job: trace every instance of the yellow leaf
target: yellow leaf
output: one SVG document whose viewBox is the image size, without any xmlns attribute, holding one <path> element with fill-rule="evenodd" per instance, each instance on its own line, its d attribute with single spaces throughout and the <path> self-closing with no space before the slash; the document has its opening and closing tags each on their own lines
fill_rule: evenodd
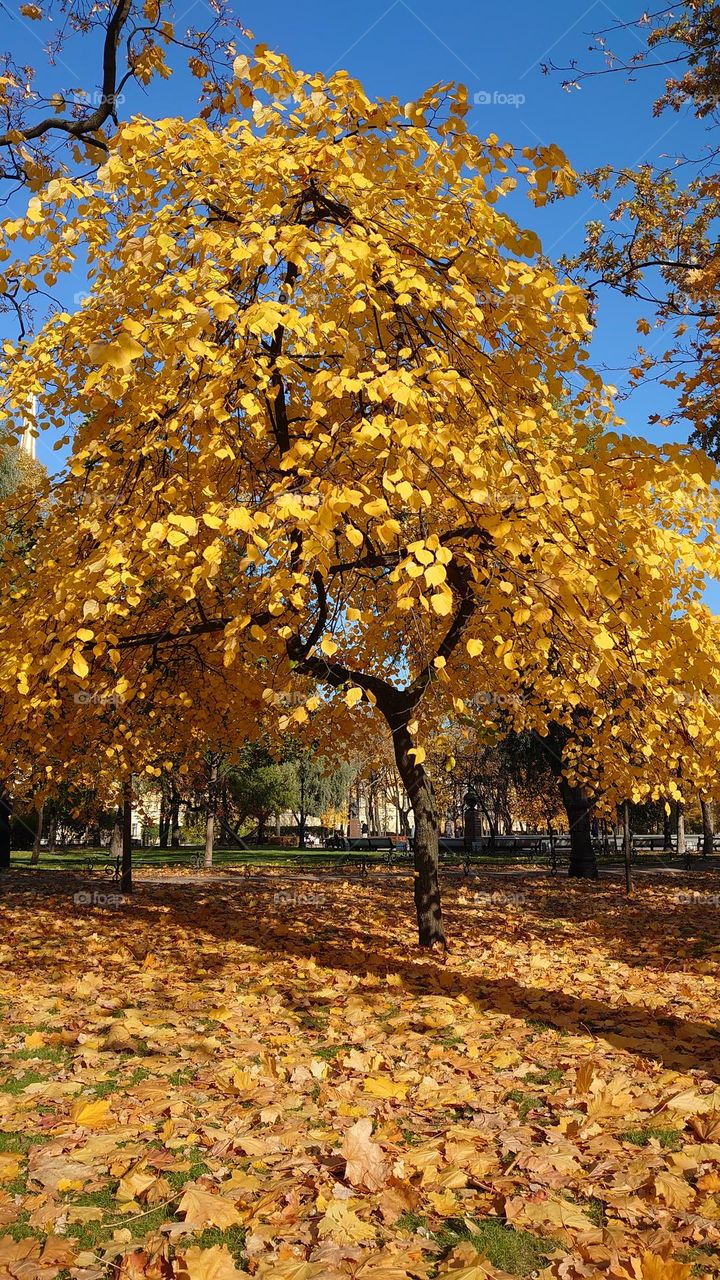
<svg viewBox="0 0 720 1280">
<path fill-rule="evenodd" d="M 20 1157 L 10 1153 L 0 1153 L 0 1183 L 9 1182 L 13 1181 L 18 1177 L 21 1166 Z"/>
<path fill-rule="evenodd" d="M 107 1127 L 106 1123 L 110 1110 L 110 1102 L 106 1100 L 99 1100 L 90 1102 L 81 1100 L 72 1107 L 71 1117 L 76 1125 L 92 1129 L 99 1129 Z"/>
<path fill-rule="evenodd" d="M 407 1095 L 409 1086 L 403 1082 L 396 1082 L 390 1077 L 382 1076 L 367 1077 L 364 1082 L 364 1091 L 377 1098 L 393 1098 L 402 1101 Z"/>
<path fill-rule="evenodd" d="M 351 708 L 361 701 L 363 694 L 362 688 L 352 687 L 347 692 L 345 696 L 345 703 Z"/>
<path fill-rule="evenodd" d="M 325 635 L 320 644 L 320 648 L 328 657 L 333 655 L 338 651 L 338 646 L 330 636 Z"/>
<path fill-rule="evenodd" d="M 466 648 L 470 657 L 475 657 L 480 655 L 483 651 L 484 645 L 482 640 L 475 638 L 471 638 L 466 643 Z"/>
<path fill-rule="evenodd" d="M 414 757 L 415 764 L 421 764 L 425 761 L 426 755 L 425 748 L 420 746 L 409 750 L 408 754 Z"/>
<path fill-rule="evenodd" d="M 183 1268 L 179 1274 L 181 1276 L 187 1275 L 188 1280 L 248 1280 L 248 1273 L 238 1269 L 226 1245 L 214 1245 L 206 1249 L 196 1246 L 188 1247 L 182 1257 Z"/>
<path fill-rule="evenodd" d="M 336 1244 L 345 1245 L 358 1244 L 375 1239 L 375 1230 L 369 1223 L 363 1222 L 345 1200 L 333 1200 L 328 1205 L 324 1215 L 318 1225 L 318 1234 L 321 1239 L 331 1238 Z"/>
<path fill-rule="evenodd" d="M 72 667 L 74 674 L 81 678 L 85 678 L 89 672 L 89 666 L 85 658 L 80 650 L 73 651 L 73 658 Z"/>
<path fill-rule="evenodd" d="M 241 1216 L 231 1201 L 223 1196 L 214 1194 L 193 1184 L 186 1188 L 179 1204 L 179 1210 L 184 1213 L 186 1224 L 194 1228 L 203 1228 L 209 1226 L 215 1226 L 224 1230 L 241 1222 Z"/>
<path fill-rule="evenodd" d="M 450 591 L 433 594 L 430 599 L 433 610 L 440 616 L 447 616 L 452 611 L 453 599 Z"/>
<path fill-rule="evenodd" d="M 642 1256 L 641 1264 L 642 1268 L 642 1280 L 688 1280 L 692 1273 L 692 1264 L 686 1264 L 662 1257 L 651 1252 L 645 1252 Z"/>
<path fill-rule="evenodd" d="M 132 362 L 144 354 L 144 349 L 129 333 L 122 331 L 114 342 L 107 344 L 95 343 L 91 344 L 88 353 L 91 362 L 100 365 L 107 365 L 120 370 L 127 369 Z"/>
</svg>

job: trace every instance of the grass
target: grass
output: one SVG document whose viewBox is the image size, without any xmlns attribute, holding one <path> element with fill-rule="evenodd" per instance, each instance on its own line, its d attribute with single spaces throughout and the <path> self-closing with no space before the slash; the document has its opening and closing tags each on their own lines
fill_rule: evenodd
<svg viewBox="0 0 720 1280">
<path fill-rule="evenodd" d="M 564 1071 L 559 1068 L 550 1068 L 541 1072 L 530 1072 L 522 1078 L 525 1082 L 537 1085 L 542 1085 L 561 1082 L 564 1077 Z"/>
<path fill-rule="evenodd" d="M 652 1139 L 657 1139 L 663 1149 L 671 1149 L 680 1145 L 680 1134 L 678 1130 L 670 1128 L 648 1126 L 646 1127 L 626 1130 L 618 1135 L 620 1141 L 630 1143 L 639 1147 L 646 1147 Z"/>
<path fill-rule="evenodd" d="M 0 1083 L 0 1092 L 6 1093 L 12 1096 L 18 1095 L 31 1084 L 38 1083 L 46 1081 L 48 1077 L 44 1074 L 33 1070 L 29 1070 L 18 1076 L 9 1076 Z"/>
<path fill-rule="evenodd" d="M 406 1212 L 401 1215 L 397 1222 L 398 1228 L 413 1233 L 422 1232 L 435 1239 L 445 1255 L 464 1240 L 470 1242 L 481 1256 L 485 1256 L 497 1268 L 514 1275 L 524 1276 L 540 1269 L 546 1264 L 548 1256 L 558 1247 L 554 1240 L 541 1238 L 530 1232 L 514 1229 L 495 1217 L 472 1221 L 472 1230 L 466 1219 L 449 1218 L 438 1231 L 429 1231 L 426 1217 L 412 1212 Z"/>
<path fill-rule="evenodd" d="M 347 851 L 318 848 L 300 849 L 268 845 L 251 847 L 246 850 L 219 847 L 215 849 L 213 861 L 216 868 L 259 865 L 292 865 L 299 859 L 308 864 L 319 861 L 333 864 L 347 858 Z M 52 853 L 42 849 L 38 869 L 87 872 L 89 863 L 93 864 L 95 877 L 113 884 L 105 870 L 112 862 L 107 848 L 61 848 Z M 133 866 L 151 868 L 176 867 L 195 871 L 194 861 L 203 850 L 200 845 L 186 845 L 179 848 L 162 849 L 155 846 L 133 849 Z M 540 859 L 531 856 L 502 853 L 495 855 L 475 855 L 471 864 L 481 869 L 505 865 L 536 865 Z M 670 859 L 657 854 L 640 852 L 637 860 L 648 869 L 670 865 Z M 21 868 L 31 868 L 31 850 L 14 850 L 11 856 L 11 866 Z M 621 861 L 620 855 L 597 859 L 604 865 L 616 864 Z M 382 863 L 382 856 L 369 854 L 366 859 L 369 865 Z M 684 859 L 679 859 L 678 865 L 684 866 Z"/>
<path fill-rule="evenodd" d="M 244 1246 L 246 1234 L 245 1227 L 234 1226 L 224 1230 L 217 1228 L 207 1228 L 195 1237 L 196 1244 L 204 1249 L 225 1245 L 238 1266 L 242 1266 L 246 1262 Z"/>
<path fill-rule="evenodd" d="M 527 1093 L 520 1089 L 514 1088 L 507 1093 L 506 1100 L 510 1100 L 518 1103 L 518 1115 L 520 1120 L 524 1121 L 530 1112 L 535 1110 L 542 1109 L 545 1105 L 544 1100 L 537 1096 Z"/>
</svg>

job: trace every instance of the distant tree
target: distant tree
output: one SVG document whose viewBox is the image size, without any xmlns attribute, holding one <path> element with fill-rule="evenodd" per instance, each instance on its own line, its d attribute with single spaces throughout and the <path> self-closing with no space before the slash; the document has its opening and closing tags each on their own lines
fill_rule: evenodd
<svg viewBox="0 0 720 1280">
<path fill-rule="evenodd" d="M 237 813 L 237 822 L 240 827 L 251 818 L 258 823 L 258 837 L 261 842 L 266 838 L 266 828 L 270 816 L 290 808 L 295 794 L 295 784 L 292 767 L 285 763 L 276 763 L 265 746 L 253 743 L 242 748 L 238 762 L 227 774 L 228 789 Z"/>
</svg>

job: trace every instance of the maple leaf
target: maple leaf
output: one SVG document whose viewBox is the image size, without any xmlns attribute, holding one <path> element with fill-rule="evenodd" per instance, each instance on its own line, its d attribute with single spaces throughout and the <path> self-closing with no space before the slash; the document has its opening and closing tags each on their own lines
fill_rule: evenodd
<svg viewBox="0 0 720 1280">
<path fill-rule="evenodd" d="M 371 1224 L 362 1220 L 346 1200 L 333 1200 L 328 1205 L 318 1225 L 318 1234 L 321 1239 L 329 1238 L 336 1243 L 343 1245 L 364 1243 L 375 1239 L 375 1230 Z"/>
<path fill-rule="evenodd" d="M 346 1133 L 341 1150 L 346 1160 L 345 1178 L 354 1186 L 358 1187 L 362 1186 L 371 1192 L 377 1190 L 385 1184 L 390 1173 L 381 1147 L 371 1140 L 372 1122 L 367 1116 L 357 1121 Z"/>
<path fill-rule="evenodd" d="M 217 1245 L 204 1249 L 195 1245 L 185 1250 L 182 1258 L 176 1262 L 174 1274 L 177 1280 L 249 1280 L 248 1273 L 237 1268 L 227 1246 Z"/>
<path fill-rule="evenodd" d="M 179 1211 L 184 1213 L 187 1225 L 194 1228 L 201 1228 L 209 1226 L 215 1226 L 223 1230 L 240 1223 L 243 1219 L 234 1204 L 223 1196 L 213 1193 L 193 1184 L 185 1188 L 179 1204 Z"/>
</svg>

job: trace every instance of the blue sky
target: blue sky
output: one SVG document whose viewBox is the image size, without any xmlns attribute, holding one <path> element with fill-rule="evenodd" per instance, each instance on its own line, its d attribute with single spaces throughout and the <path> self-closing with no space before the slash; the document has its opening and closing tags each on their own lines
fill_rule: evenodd
<svg viewBox="0 0 720 1280">
<path fill-rule="evenodd" d="M 688 113 L 652 118 L 651 104 L 663 82 L 662 70 L 645 70 L 631 86 L 619 75 L 588 81 L 579 93 L 568 94 L 560 88 L 560 77 L 543 77 L 539 64 L 550 56 L 561 63 L 586 53 L 592 31 L 638 16 L 638 0 L 623 0 L 612 7 L 601 0 L 585 5 L 582 0 L 517 0 L 511 5 L 488 0 L 452 0 L 441 6 L 434 0 L 366 0 L 359 5 L 320 0 L 304 5 L 288 0 L 234 0 L 238 19 L 253 31 L 255 39 L 285 52 L 298 67 L 329 72 L 342 66 L 363 81 L 369 93 L 411 99 L 430 83 L 458 78 L 489 103 L 474 105 L 471 124 L 482 136 L 492 132 L 517 145 L 557 142 L 579 170 L 610 162 L 630 165 L 689 150 L 695 155 L 703 142 L 702 129 Z M 635 342 L 636 307 L 606 292 L 601 295 L 597 329 L 593 342 L 593 361 L 615 385 L 624 388 Z M 543 210 L 535 212 L 527 201 L 513 201 L 514 215 L 539 231 L 545 248 L 553 258 L 580 245 L 586 220 L 599 215 L 588 193 Z M 122 109 L 125 116 L 137 111 L 156 115 L 191 114 L 192 90 L 189 78 L 180 73 L 168 82 L 155 82 L 147 95 L 135 89 Z M 629 431 L 657 440 L 685 438 L 682 428 L 670 432 L 648 426 L 648 416 L 672 405 L 671 396 L 655 383 L 636 390 L 619 408 Z M 7 23 L 0 44 L 11 47 L 17 59 L 38 65 L 42 58 L 39 25 L 18 17 Z M 49 91 L 80 84 L 92 90 L 83 71 L 89 64 L 87 44 L 68 45 L 50 80 L 42 78 Z M 203 26 L 211 11 L 204 0 L 196 0 L 186 7 L 178 0 L 178 25 Z M 40 440 L 38 455 L 55 469 L 58 461 L 48 442 Z M 647 343 L 664 341 L 652 334 Z"/>
</svg>

